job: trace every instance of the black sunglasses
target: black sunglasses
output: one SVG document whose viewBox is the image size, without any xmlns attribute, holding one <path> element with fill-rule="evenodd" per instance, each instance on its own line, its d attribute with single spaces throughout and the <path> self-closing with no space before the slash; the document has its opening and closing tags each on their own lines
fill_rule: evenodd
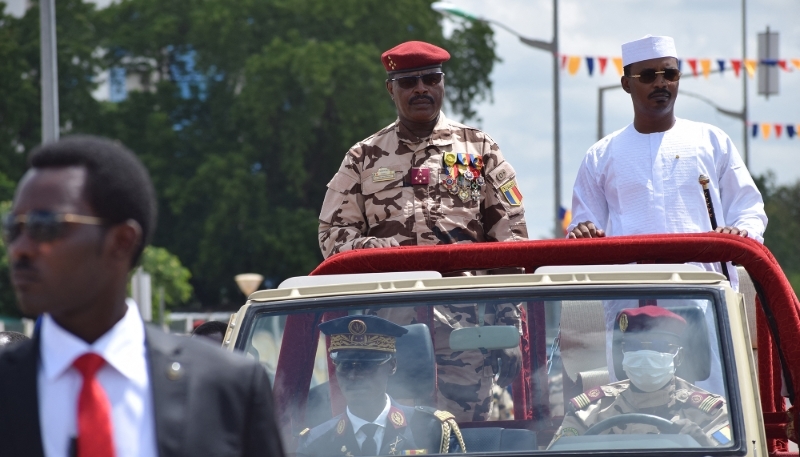
<svg viewBox="0 0 800 457">
<path fill-rule="evenodd" d="M 407 76 L 396 78 L 387 79 L 387 82 L 397 81 L 399 86 L 403 89 L 410 89 L 418 85 L 418 80 L 422 79 L 423 84 L 427 86 L 432 86 L 440 83 L 444 75 L 444 72 L 436 72 L 427 74 L 412 76 Z"/>
<path fill-rule="evenodd" d="M 657 75 L 662 74 L 667 81 L 671 82 L 675 82 L 679 80 L 681 76 L 681 72 L 676 69 L 666 69 L 661 71 L 657 71 L 653 69 L 645 69 L 640 74 L 629 76 L 632 78 L 639 78 L 640 83 L 649 84 L 655 81 L 657 77 Z"/>
<path fill-rule="evenodd" d="M 352 371 L 363 372 L 370 372 L 375 371 L 378 367 L 383 365 L 390 361 L 391 357 L 381 361 L 341 361 L 333 360 L 336 370 L 344 373 Z"/>
<path fill-rule="evenodd" d="M 30 238 L 37 242 L 49 242 L 57 239 L 64 235 L 66 226 L 69 223 L 91 225 L 101 225 L 106 224 L 104 220 L 96 217 L 66 213 L 56 213 L 48 211 L 31 211 L 25 214 L 6 214 L 2 220 L 2 238 L 7 245 L 16 240 L 22 233 L 24 229 Z"/>
</svg>

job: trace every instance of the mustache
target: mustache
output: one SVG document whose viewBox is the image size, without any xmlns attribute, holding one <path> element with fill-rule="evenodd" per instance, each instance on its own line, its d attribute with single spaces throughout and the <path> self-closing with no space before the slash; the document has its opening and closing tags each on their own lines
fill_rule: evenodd
<svg viewBox="0 0 800 457">
<path fill-rule="evenodd" d="M 665 95 L 669 97 L 673 96 L 672 95 L 670 91 L 666 89 L 657 89 L 652 92 L 652 93 L 648 95 L 648 98 L 653 98 L 660 95 Z"/>
<path fill-rule="evenodd" d="M 428 95 L 421 94 L 413 97 L 409 100 L 409 105 L 413 104 L 415 101 L 423 99 L 428 101 L 429 103 L 434 104 L 434 101 L 432 97 Z"/>
</svg>

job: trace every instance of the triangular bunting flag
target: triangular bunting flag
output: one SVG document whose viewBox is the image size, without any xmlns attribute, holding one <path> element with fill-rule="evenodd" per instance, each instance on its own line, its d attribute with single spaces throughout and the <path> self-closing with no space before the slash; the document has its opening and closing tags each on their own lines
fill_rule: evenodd
<svg viewBox="0 0 800 457">
<path fill-rule="evenodd" d="M 594 64 L 594 58 L 592 57 L 586 57 L 586 63 L 589 76 L 593 76 Z"/>
<path fill-rule="evenodd" d="M 757 123 L 753 123 L 752 126 L 752 137 L 756 137 L 758 133 L 758 125 Z"/>
<path fill-rule="evenodd" d="M 613 57 L 613 62 L 617 70 L 619 76 L 623 76 L 623 71 L 622 58 L 620 57 Z"/>
<path fill-rule="evenodd" d="M 785 71 L 790 71 L 788 67 L 787 62 L 786 60 L 778 60 L 778 66 Z"/>
<path fill-rule="evenodd" d="M 706 78 L 707 79 L 710 73 L 711 62 L 710 59 L 701 59 L 700 62 L 702 71 L 704 78 Z"/>
<path fill-rule="evenodd" d="M 697 59 L 687 59 L 687 61 L 692 71 L 693 76 L 696 77 L 698 76 L 697 65 Z"/>
<path fill-rule="evenodd" d="M 786 126 L 787 135 L 790 139 L 794 137 L 795 133 L 795 126 L 790 124 Z"/>
<path fill-rule="evenodd" d="M 718 68 L 721 76 L 724 74 L 725 68 L 725 60 L 723 59 L 717 59 Z"/>
<path fill-rule="evenodd" d="M 761 125 L 761 131 L 763 139 L 768 139 L 770 134 L 771 129 L 771 125 L 768 123 L 764 123 L 762 124 Z"/>
<path fill-rule="evenodd" d="M 792 59 L 792 62 L 795 67 L 799 70 L 800 70 L 800 59 Z"/>
<path fill-rule="evenodd" d="M 567 69 L 569 74 L 573 76 L 576 74 L 580 66 L 581 58 L 578 56 L 570 56 L 568 60 Z"/>
<path fill-rule="evenodd" d="M 734 71 L 736 77 L 738 78 L 740 74 L 741 66 L 742 63 L 741 60 L 733 59 L 731 59 L 731 64 Z"/>
<path fill-rule="evenodd" d="M 600 74 L 603 75 L 606 67 L 607 61 L 607 57 L 598 57 L 598 59 Z M 797 67 L 800 68 L 800 66 Z"/>
<path fill-rule="evenodd" d="M 746 59 L 745 62 L 745 66 L 747 73 L 748 77 L 753 78 L 755 74 L 756 64 L 756 60 L 750 59 Z"/>
<path fill-rule="evenodd" d="M 564 70 L 565 68 L 567 63 L 568 57 L 567 55 L 562 55 L 561 58 L 561 69 Z"/>
<path fill-rule="evenodd" d="M 765 65 L 770 66 L 775 66 L 778 64 L 778 60 L 776 59 L 762 59 L 760 62 Z"/>
<path fill-rule="evenodd" d="M 783 126 L 780 124 L 775 124 L 774 126 L 776 139 L 777 138 L 780 138 L 782 131 Z"/>
<path fill-rule="evenodd" d="M 677 59 L 678 67 L 679 72 L 682 72 L 682 59 Z"/>
</svg>

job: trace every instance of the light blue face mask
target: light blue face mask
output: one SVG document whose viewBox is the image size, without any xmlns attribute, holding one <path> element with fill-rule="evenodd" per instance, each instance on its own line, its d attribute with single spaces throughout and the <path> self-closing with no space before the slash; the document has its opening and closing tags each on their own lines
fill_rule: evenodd
<svg viewBox="0 0 800 457">
<path fill-rule="evenodd" d="M 653 392 L 663 387 L 671 380 L 674 375 L 675 371 L 674 359 L 675 355 L 669 353 L 665 353 L 648 350 L 642 350 L 638 351 L 625 352 L 623 356 L 623 369 L 628 376 L 631 382 L 639 389 L 645 392 Z"/>
</svg>

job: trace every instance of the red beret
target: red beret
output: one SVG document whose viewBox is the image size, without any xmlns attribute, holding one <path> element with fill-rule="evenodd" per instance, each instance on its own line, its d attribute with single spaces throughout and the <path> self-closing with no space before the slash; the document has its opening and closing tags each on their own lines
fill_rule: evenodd
<svg viewBox="0 0 800 457">
<path fill-rule="evenodd" d="M 382 62 L 387 72 L 396 72 L 427 68 L 441 65 L 445 61 L 449 60 L 450 54 L 445 50 L 437 46 L 427 43 L 419 41 L 408 41 L 400 44 L 382 54 L 381 57 Z"/>
<path fill-rule="evenodd" d="M 617 320 L 620 330 L 623 334 L 628 333 L 644 331 L 655 331 L 669 333 L 679 336 L 681 336 L 686 325 L 684 318 L 664 308 L 656 306 L 644 306 L 642 307 L 622 310 L 617 316 Z"/>
</svg>

